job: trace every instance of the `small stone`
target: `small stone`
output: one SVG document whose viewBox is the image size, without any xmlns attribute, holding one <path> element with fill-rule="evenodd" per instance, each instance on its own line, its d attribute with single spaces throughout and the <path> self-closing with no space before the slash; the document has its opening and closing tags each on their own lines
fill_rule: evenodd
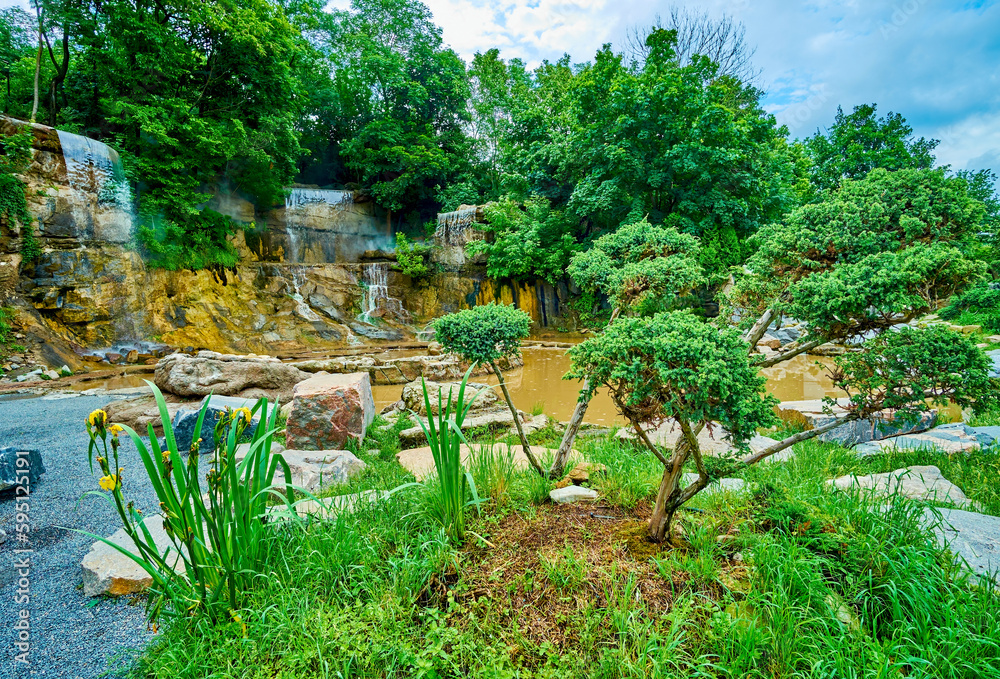
<svg viewBox="0 0 1000 679">
<path fill-rule="evenodd" d="M 73 375 L 73 371 L 66 365 L 64 365 L 58 370 L 59 375 L 64 377 Z"/>
<path fill-rule="evenodd" d="M 123 356 L 119 353 L 113 352 L 109 352 L 105 354 L 105 359 L 108 363 L 115 364 L 122 362 Z"/>
<path fill-rule="evenodd" d="M 127 363 L 133 364 L 138 363 L 139 357 L 139 351 L 134 349 L 128 352 L 125 359 Z"/>
<path fill-rule="evenodd" d="M 54 370 L 49 370 L 42 373 L 42 378 L 46 380 L 57 380 L 60 376 L 58 372 Z"/>
<path fill-rule="evenodd" d="M 586 462 L 581 462 L 574 467 L 567 475 L 567 479 L 575 485 L 583 485 L 588 483 L 592 474 L 596 475 L 607 471 L 607 467 L 603 464 Z"/>
<path fill-rule="evenodd" d="M 562 504 L 579 502 L 584 501 L 593 501 L 597 500 L 599 496 L 598 492 L 592 489 L 574 485 L 563 488 L 557 488 L 550 491 L 550 498 L 553 502 Z"/>
<path fill-rule="evenodd" d="M 962 333 L 967 335 L 982 331 L 982 325 L 967 325 L 960 328 Z"/>
</svg>

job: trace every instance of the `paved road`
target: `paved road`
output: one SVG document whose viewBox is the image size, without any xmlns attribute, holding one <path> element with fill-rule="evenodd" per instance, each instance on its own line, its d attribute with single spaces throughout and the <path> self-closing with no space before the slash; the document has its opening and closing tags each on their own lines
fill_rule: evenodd
<svg viewBox="0 0 1000 679">
<path fill-rule="evenodd" d="M 85 491 L 98 488 L 96 478 L 90 471 L 86 456 L 88 439 L 83 425 L 88 412 L 107 403 L 108 397 L 78 397 L 56 400 L 45 398 L 0 399 L 0 445 L 39 449 L 47 471 L 31 491 L 30 506 L 31 549 L 30 584 L 30 667 L 14 663 L 15 622 L 22 606 L 15 602 L 18 579 L 14 550 L 21 546 L 14 540 L 15 502 L 9 494 L 0 494 L 0 528 L 8 534 L 0 550 L 0 677 L 32 677 L 85 679 L 101 676 L 120 676 L 151 637 L 146 627 L 143 602 L 124 599 L 91 599 L 83 595 L 80 562 L 94 540 L 61 527 L 108 535 L 120 527 L 120 520 L 111 505 L 96 497 L 80 498 Z M 120 455 L 127 473 L 142 469 L 135 447 L 124 437 Z M 146 514 L 156 509 L 155 497 L 149 490 L 132 497 Z"/>
</svg>

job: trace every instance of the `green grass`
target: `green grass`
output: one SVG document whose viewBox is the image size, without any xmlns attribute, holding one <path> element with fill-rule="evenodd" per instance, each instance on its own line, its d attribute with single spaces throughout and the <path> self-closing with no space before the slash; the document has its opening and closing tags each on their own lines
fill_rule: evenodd
<svg viewBox="0 0 1000 679">
<path fill-rule="evenodd" d="M 1000 460 L 991 452 L 951 457 L 930 451 L 860 459 L 837 445 L 802 443 L 793 459 L 743 470 L 747 492 L 700 494 L 681 515 L 687 546 L 669 549 L 641 543 L 641 517 L 654 493 L 663 467 L 630 444 L 611 437 L 579 441 L 582 456 L 609 468 L 593 480 L 602 494 L 601 511 L 621 518 L 606 521 L 544 503 L 552 484 L 530 471 L 511 469 L 505 444 L 473 462 L 471 472 L 488 503 L 469 528 L 484 539 L 457 550 L 422 509 L 419 493 L 399 492 L 386 502 L 328 522 L 277 528 L 267 536 L 265 574 L 235 621 L 212 625 L 203 619 L 175 623 L 159 636 L 140 661 L 136 676 L 281 678 L 332 677 L 546 677 L 615 678 L 638 677 L 863 678 L 927 677 L 987 679 L 1000 676 L 1000 597 L 995 587 L 973 580 L 939 549 L 922 523 L 919 504 L 831 490 L 825 481 L 838 475 L 881 472 L 913 464 L 935 464 L 987 512 L 1000 515 Z M 400 428 L 377 419 L 358 452 L 370 467 L 343 492 L 369 488 L 391 489 L 412 478 L 394 460 Z"/>
</svg>

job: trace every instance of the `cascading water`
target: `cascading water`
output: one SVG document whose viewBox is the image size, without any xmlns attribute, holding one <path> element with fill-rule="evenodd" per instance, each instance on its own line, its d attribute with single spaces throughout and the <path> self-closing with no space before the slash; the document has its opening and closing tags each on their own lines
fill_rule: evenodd
<svg viewBox="0 0 1000 679">
<path fill-rule="evenodd" d="M 328 206 L 341 211 L 353 203 L 353 195 L 351 191 L 299 188 L 291 188 L 285 199 L 285 222 L 289 243 L 289 251 L 284 258 L 290 263 L 298 263 L 302 260 L 301 245 L 301 231 L 305 229 L 314 228 L 316 214 L 308 214 L 314 212 L 317 207 Z"/>
<path fill-rule="evenodd" d="M 408 319 L 408 314 L 404 308 L 401 300 L 390 297 L 388 285 L 389 265 L 386 261 L 362 265 L 362 281 L 365 286 L 365 290 L 362 302 L 362 312 L 358 318 L 365 323 L 370 323 L 377 312 L 380 316 L 391 315 L 400 320 Z"/>
<path fill-rule="evenodd" d="M 299 317 L 308 322 L 318 322 L 322 320 L 318 314 L 312 310 L 312 309 L 304 299 L 301 293 L 301 273 L 297 270 L 292 270 L 292 279 L 294 291 L 291 295 L 292 299 L 296 302 L 296 313 Z"/>
<path fill-rule="evenodd" d="M 61 130 L 56 130 L 66 166 L 68 182 L 71 188 L 82 191 L 92 191 L 98 193 L 98 203 L 105 205 L 113 205 L 131 215 L 133 211 L 132 193 L 117 152 L 101 142 L 79 135 Z"/>
<path fill-rule="evenodd" d="M 438 223 L 435 234 L 436 240 L 443 245 L 457 246 L 465 244 L 465 232 L 476 222 L 477 206 L 467 206 L 452 212 L 438 214 Z"/>
</svg>

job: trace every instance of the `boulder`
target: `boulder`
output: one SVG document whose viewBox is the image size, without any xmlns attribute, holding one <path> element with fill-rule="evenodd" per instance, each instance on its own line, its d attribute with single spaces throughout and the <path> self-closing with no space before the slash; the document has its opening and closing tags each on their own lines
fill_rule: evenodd
<svg viewBox="0 0 1000 679">
<path fill-rule="evenodd" d="M 990 377 L 995 379 L 1000 377 L 1000 349 L 996 350 L 992 350 L 985 353 L 990 358 L 992 365 L 990 371 Z"/>
<path fill-rule="evenodd" d="M 152 424 L 156 435 L 163 435 L 163 429 L 162 422 L 158 407 L 152 395 L 144 395 L 136 398 L 114 400 L 103 407 L 107 414 L 110 422 L 130 426 L 141 436 L 145 435 L 148 430 L 148 425 Z M 196 407 L 192 404 L 167 401 L 166 405 L 169 416 L 172 422 L 180 409 Z"/>
<path fill-rule="evenodd" d="M 33 485 L 46 470 L 39 451 L 30 449 L 26 450 L 13 447 L 1 447 L 0 452 L 0 492 L 7 491 L 27 481 L 29 491 Z"/>
<path fill-rule="evenodd" d="M 439 400 L 454 407 L 457 401 L 458 393 L 461 386 L 460 382 L 443 382 L 425 381 L 431 406 L 432 413 L 437 414 L 439 410 Z M 486 384 L 469 382 L 466 386 L 465 397 L 466 404 L 473 395 L 478 394 L 472 404 L 470 412 L 476 412 L 496 408 L 499 402 L 499 397 L 492 387 Z M 423 416 L 427 415 L 423 392 L 423 384 L 421 380 L 414 380 L 403 387 L 401 398 L 405 410 L 411 411 Z"/>
<path fill-rule="evenodd" d="M 422 481 L 435 470 L 435 465 L 432 451 L 429 446 L 407 449 L 397 454 L 397 459 L 402 467 L 413 474 L 418 481 Z M 520 445 L 511 446 L 508 453 L 507 445 L 497 444 L 491 448 L 494 455 L 511 455 L 513 466 L 517 469 L 530 469 L 530 464 Z M 491 449 L 489 445 L 474 444 L 471 448 L 467 445 L 463 444 L 461 448 L 462 461 L 466 468 L 470 468 L 470 459 L 480 454 L 489 454 Z M 552 456 L 554 452 L 542 446 L 531 446 L 531 450 L 536 459 L 542 461 Z M 570 460 L 579 460 L 579 455 L 574 449 L 570 455 Z"/>
<path fill-rule="evenodd" d="M 306 450 L 332 450 L 341 448 L 349 439 L 361 442 L 376 412 L 368 373 L 332 374 L 320 373 L 296 384 L 286 428 L 286 442 L 289 449 Z"/>
<path fill-rule="evenodd" d="M 216 442 L 214 438 L 214 430 L 218 418 L 225 413 L 227 408 L 231 411 L 244 407 L 252 410 L 258 400 L 237 397 L 215 396 L 206 396 L 200 403 L 180 408 L 174 416 L 172 426 L 179 453 L 186 454 L 191 449 L 194 431 L 202 407 L 208 404 L 201 431 L 202 442 L 199 447 L 199 453 L 204 454 L 215 452 Z M 260 421 L 260 412 L 254 414 L 247 431 L 251 433 Z"/>
<path fill-rule="evenodd" d="M 311 492 L 315 492 L 326 486 L 345 484 L 355 475 L 365 469 L 368 465 L 348 451 L 338 450 L 305 451 L 301 450 L 280 450 L 272 445 L 272 453 L 280 452 L 290 467 L 293 485 Z M 237 449 L 236 456 L 237 461 L 241 461 L 247 454 L 250 446 L 242 446 Z M 283 478 L 280 466 L 275 474 L 274 483 L 279 484 Z"/>
<path fill-rule="evenodd" d="M 142 592 L 152 584 L 152 579 L 137 563 L 105 543 L 98 541 L 93 544 L 90 550 L 84 557 L 82 563 L 83 586 L 84 594 L 91 597 L 103 595 L 118 596 Z M 153 516 L 145 519 L 145 523 L 158 550 L 163 555 L 169 547 L 168 563 L 178 572 L 183 572 L 184 564 L 163 528 L 162 516 Z M 107 539 L 133 554 L 139 553 L 132 539 L 124 529 L 120 529 Z"/>
<path fill-rule="evenodd" d="M 961 489 L 946 479 L 936 466 L 913 466 L 889 472 L 864 476 L 844 476 L 827 482 L 841 490 L 856 488 L 874 491 L 879 494 L 896 494 L 911 499 L 922 501 L 949 502 L 961 507 L 967 506 L 971 503 Z"/>
<path fill-rule="evenodd" d="M 471 414 L 464 419 L 461 427 L 463 432 L 469 432 L 475 429 L 501 430 L 505 432 L 516 432 L 513 415 L 506 406 Z M 418 425 L 404 430 L 400 434 L 401 445 L 408 446 L 417 446 L 426 442 L 426 437 L 422 428 Z M 522 423 L 526 420 L 525 416 L 521 412 Z M 426 418 L 420 418 L 424 422 L 426 426 Z"/>
<path fill-rule="evenodd" d="M 990 445 L 996 440 L 998 427 L 971 427 L 963 423 L 951 423 L 923 432 L 898 436 L 877 441 L 873 441 L 857 446 L 854 450 L 861 456 L 865 456 L 883 453 L 892 450 L 911 450 L 934 449 L 949 453 L 964 452 Z"/>
<path fill-rule="evenodd" d="M 309 374 L 269 356 L 220 354 L 216 352 L 202 351 L 195 356 L 173 354 L 162 359 L 157 363 L 154 378 L 155 384 L 163 391 L 182 396 L 204 396 L 212 394 L 227 396 L 257 397 L 264 396 L 284 402 L 290 399 L 294 385 L 308 378 Z"/>
<path fill-rule="evenodd" d="M 883 411 L 878 418 L 871 420 L 855 420 L 817 436 L 818 440 L 848 446 L 879 440 L 903 434 L 923 431 L 933 426 L 936 420 L 936 411 L 930 411 L 921 414 L 920 419 L 915 422 L 906 421 L 902 418 L 896 418 L 891 411 Z M 823 400 L 789 401 L 778 403 L 777 410 L 779 417 L 786 422 L 803 427 L 808 430 L 820 427 L 840 418 L 846 417 L 847 412 L 845 408 L 849 402 L 845 397 L 831 408 Z"/>
<path fill-rule="evenodd" d="M 596 501 L 600 495 L 597 491 L 592 489 L 574 485 L 571 485 L 563 488 L 556 488 L 550 491 L 549 495 L 551 500 L 556 503 L 565 504 L 586 501 Z"/>
<path fill-rule="evenodd" d="M 1000 585 L 1000 518 L 959 509 L 941 509 L 928 507 L 924 511 L 923 518 L 924 524 L 932 530 L 940 546 L 947 549 L 958 559 L 965 563 L 974 574 L 983 577 L 993 577 Z"/>
<path fill-rule="evenodd" d="M 707 487 L 700 492 L 705 493 L 712 493 L 720 491 L 739 492 L 745 489 L 746 483 L 743 479 L 737 478 L 722 478 L 710 483 Z M 689 472 L 682 475 L 682 487 L 686 487 L 698 479 L 699 475 L 693 472 Z"/>
<path fill-rule="evenodd" d="M 710 429 L 706 427 L 699 434 L 697 438 L 702 454 L 716 456 L 725 456 L 733 453 L 736 448 L 726 439 L 728 432 L 717 424 Z M 660 446 L 672 449 L 681 435 L 680 428 L 673 420 L 667 420 L 655 428 L 646 428 L 647 434 L 652 442 Z M 756 434 L 748 443 L 751 453 L 756 453 L 778 442 L 773 439 Z M 617 438 L 625 440 L 639 440 L 632 427 L 626 427 L 618 431 Z"/>
</svg>

